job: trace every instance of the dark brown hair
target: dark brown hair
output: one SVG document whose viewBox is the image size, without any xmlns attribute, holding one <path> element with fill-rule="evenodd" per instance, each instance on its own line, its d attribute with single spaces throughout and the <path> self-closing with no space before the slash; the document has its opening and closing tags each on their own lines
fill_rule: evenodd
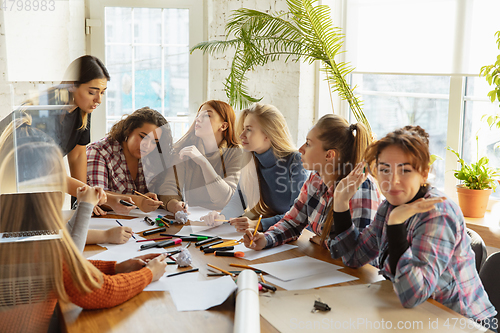
<svg viewBox="0 0 500 333">
<path fill-rule="evenodd" d="M 167 121 L 161 113 L 148 107 L 144 107 L 135 111 L 131 115 L 126 115 L 119 121 L 113 125 L 108 135 L 110 137 L 120 143 L 124 142 L 129 135 L 136 129 L 141 127 L 146 123 L 156 125 L 157 127 L 162 129 L 162 135 L 160 141 L 161 153 L 170 153 L 172 149 L 172 135 L 170 127 Z"/>
<path fill-rule="evenodd" d="M 390 146 L 397 146 L 407 154 L 413 168 L 422 174 L 428 172 L 430 165 L 429 140 L 429 136 L 425 130 L 419 126 L 413 126 L 409 125 L 387 134 L 385 137 L 375 142 L 368 147 L 366 151 L 365 158 L 370 167 L 371 170 L 375 170 L 379 155 L 384 149 Z"/>
<path fill-rule="evenodd" d="M 338 155 L 337 165 L 333 167 L 338 176 L 336 183 L 344 178 L 350 173 L 357 163 L 361 162 L 366 148 L 370 144 L 371 136 L 365 125 L 361 123 L 349 124 L 343 117 L 333 114 L 327 114 L 319 119 L 315 126 L 319 131 L 318 138 L 322 143 L 324 151 L 332 149 L 336 151 Z M 333 223 L 333 200 L 332 202 L 321 235 L 321 243 L 323 244 L 327 236 L 330 234 L 330 230 Z"/>
</svg>

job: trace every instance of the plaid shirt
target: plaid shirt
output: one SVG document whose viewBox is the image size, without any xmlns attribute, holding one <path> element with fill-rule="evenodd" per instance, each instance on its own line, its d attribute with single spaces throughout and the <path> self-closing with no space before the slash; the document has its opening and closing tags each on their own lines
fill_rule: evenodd
<svg viewBox="0 0 500 333">
<path fill-rule="evenodd" d="M 361 233 L 353 226 L 330 241 L 329 245 L 333 258 L 342 257 L 345 264 L 352 267 L 359 267 L 380 256 L 380 273 L 392 279 L 395 291 L 404 307 L 413 307 L 425 301 L 430 297 L 466 317 L 481 320 L 491 317 L 497 313 L 489 300 L 477 272 L 475 264 L 475 256 L 472 250 L 461 210 L 454 202 L 449 199 L 435 205 L 435 209 L 428 212 L 416 214 L 406 221 L 407 237 L 410 246 L 400 258 L 394 276 L 390 272 L 388 256 L 387 222 L 390 214 L 394 207 L 386 201 L 380 205 L 374 222 Z M 424 198 L 446 196 L 432 187 Z"/>
<path fill-rule="evenodd" d="M 265 232 L 266 242 L 266 248 L 281 245 L 297 239 L 300 235 L 303 229 L 310 225 L 312 231 L 317 235 L 321 235 L 329 210 L 329 205 L 333 197 L 333 186 L 328 188 L 317 172 L 313 172 L 303 186 L 299 195 L 295 201 L 292 207 L 278 223 L 271 227 Z M 350 209 L 353 222 L 361 231 L 372 222 L 374 218 L 380 202 L 380 194 L 370 175 L 361 186 L 350 201 Z"/>
<path fill-rule="evenodd" d="M 133 194 L 134 189 L 141 193 L 147 193 L 148 191 L 145 178 L 141 160 L 139 160 L 136 179 L 133 180 L 128 168 L 121 144 L 109 137 L 105 137 L 87 146 L 86 150 L 87 158 L 87 183 L 91 186 L 97 186 L 110 191 L 121 194 Z"/>
</svg>

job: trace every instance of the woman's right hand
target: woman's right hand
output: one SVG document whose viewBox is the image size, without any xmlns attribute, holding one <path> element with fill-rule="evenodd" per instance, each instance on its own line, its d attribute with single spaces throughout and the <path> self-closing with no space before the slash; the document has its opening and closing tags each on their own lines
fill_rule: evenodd
<svg viewBox="0 0 500 333">
<path fill-rule="evenodd" d="M 356 166 L 349 174 L 338 183 L 334 190 L 333 210 L 336 212 L 344 212 L 349 210 L 349 202 L 354 195 L 357 191 L 359 187 L 367 178 L 367 174 L 363 172 L 366 162 L 359 162 Z"/>
<path fill-rule="evenodd" d="M 152 283 L 153 282 L 159 280 L 163 275 L 167 266 L 167 264 L 165 261 L 166 255 L 164 254 L 160 254 L 160 255 L 149 261 L 146 266 L 148 268 L 152 271 L 153 275 Z"/>
<path fill-rule="evenodd" d="M 205 223 L 207 225 L 211 227 L 215 227 L 220 225 L 224 222 L 220 221 L 214 221 L 217 220 L 225 220 L 225 219 L 224 215 L 220 215 L 217 211 L 211 211 L 206 215 L 201 217 L 200 220 L 201 221 Z"/>
<path fill-rule="evenodd" d="M 107 203 L 106 205 L 110 207 L 116 214 L 121 215 L 129 215 L 129 214 L 131 210 L 136 208 L 135 203 L 130 196 L 111 193 L 107 193 L 108 198 Z M 123 200 L 133 204 L 133 206 L 126 206 L 121 204 L 119 200 Z"/>
<path fill-rule="evenodd" d="M 136 202 L 139 209 L 144 212 L 148 213 L 154 211 L 160 207 L 164 203 L 161 201 L 159 201 L 157 195 L 153 193 L 149 192 L 145 194 L 149 199 L 143 198 L 145 197 L 137 196 L 135 198 L 135 202 Z"/>
<path fill-rule="evenodd" d="M 246 229 L 244 236 L 243 234 L 244 245 L 248 248 L 255 250 L 262 250 L 266 245 L 266 241 L 264 233 L 257 232 L 253 237 L 254 229 Z M 252 245 L 250 245 L 250 243 L 253 239 Z"/>
<path fill-rule="evenodd" d="M 98 189 L 96 188 L 85 185 L 81 187 L 77 188 L 77 200 L 79 203 L 82 202 L 86 202 L 91 204 L 94 206 L 96 206 L 100 199 L 100 193 Z"/>
<path fill-rule="evenodd" d="M 127 226 L 118 226 L 106 230 L 105 235 L 106 243 L 115 244 L 122 244 L 128 242 L 133 233 L 132 228 L 131 228 Z"/>
</svg>

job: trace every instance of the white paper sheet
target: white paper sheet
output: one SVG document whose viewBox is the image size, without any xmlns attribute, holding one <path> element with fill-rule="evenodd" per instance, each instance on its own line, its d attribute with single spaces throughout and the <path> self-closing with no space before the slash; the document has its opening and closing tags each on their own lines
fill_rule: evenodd
<svg viewBox="0 0 500 333">
<path fill-rule="evenodd" d="M 298 247 L 295 245 L 285 244 L 273 248 L 257 251 L 247 248 L 242 244 L 240 244 L 234 247 L 234 251 L 240 251 L 245 253 L 245 256 L 242 258 L 248 260 L 253 260 L 258 259 L 275 254 L 289 250 Z"/>
<path fill-rule="evenodd" d="M 202 232 L 205 230 L 210 229 L 210 227 L 203 225 L 198 226 L 196 225 L 188 225 L 182 227 L 179 232 L 176 233 L 176 235 L 183 236 L 188 236 L 191 234 L 201 234 L 206 235 Z"/>
<path fill-rule="evenodd" d="M 171 286 L 175 284 L 181 282 L 189 282 L 204 281 L 203 275 L 198 272 L 187 273 L 167 278 L 166 276 L 173 273 L 180 272 L 177 265 L 168 265 L 167 270 L 163 276 L 158 280 L 149 284 L 143 291 L 170 291 Z M 187 269 L 192 269 L 188 267 Z"/>
<path fill-rule="evenodd" d="M 260 264 L 254 264 L 250 266 L 263 271 L 281 280 L 286 281 L 302 278 L 308 276 L 315 275 L 324 272 L 339 269 L 343 267 L 320 260 L 306 256 L 284 260 Z"/>
<path fill-rule="evenodd" d="M 242 238 L 244 234 L 243 232 L 237 232 L 234 226 L 231 225 L 227 223 L 226 223 L 219 226 L 202 230 L 203 231 L 199 231 L 204 235 L 209 236 L 218 236 L 222 238 L 223 239 L 231 239 L 238 240 Z M 192 226 L 194 232 L 194 228 L 198 226 Z"/>
<path fill-rule="evenodd" d="M 173 218 L 173 214 L 163 209 L 158 209 L 154 211 L 147 213 L 140 211 L 142 210 L 136 209 L 134 209 L 130 211 L 129 216 L 134 216 L 138 217 L 143 218 L 146 216 L 147 216 L 154 220 L 155 219 L 159 216 L 158 215 L 164 216 L 165 215 L 169 215 Z"/>
<path fill-rule="evenodd" d="M 283 281 L 275 277 L 271 276 L 266 276 L 266 281 L 267 281 L 284 289 L 289 290 L 294 290 L 311 289 L 329 285 L 352 281 L 359 279 L 352 276 L 334 269 L 323 272 L 318 274 L 309 276 L 303 278 L 287 281 Z"/>
<path fill-rule="evenodd" d="M 220 278 L 212 280 L 194 282 L 190 281 L 174 283 L 170 285 L 170 293 L 178 311 L 194 311 L 205 310 L 223 303 L 223 302 L 238 288 L 230 276 L 225 276 Z"/>
<path fill-rule="evenodd" d="M 154 228 L 154 227 L 145 222 L 142 218 L 136 218 L 134 219 L 118 219 L 123 226 L 131 227 L 134 233 L 138 233 L 148 229 Z M 119 226 L 115 219 L 103 218 L 92 218 L 89 225 L 89 229 L 105 230 Z"/>
</svg>

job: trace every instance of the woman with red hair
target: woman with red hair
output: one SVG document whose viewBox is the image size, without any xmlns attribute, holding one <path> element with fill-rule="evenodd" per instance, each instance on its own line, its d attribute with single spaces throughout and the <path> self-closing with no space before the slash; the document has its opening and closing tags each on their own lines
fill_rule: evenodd
<svg viewBox="0 0 500 333">
<path fill-rule="evenodd" d="M 209 209 L 220 210 L 225 206 L 235 191 L 239 178 L 241 166 L 241 150 L 235 132 L 235 114 L 233 108 L 227 103 L 216 100 L 209 100 L 200 106 L 195 120 L 188 131 L 174 146 L 175 163 L 173 167 L 168 170 L 165 180 L 156 192 L 168 211 L 175 213 L 179 211 L 187 211 L 186 201 L 195 206 L 201 206 Z"/>
</svg>

